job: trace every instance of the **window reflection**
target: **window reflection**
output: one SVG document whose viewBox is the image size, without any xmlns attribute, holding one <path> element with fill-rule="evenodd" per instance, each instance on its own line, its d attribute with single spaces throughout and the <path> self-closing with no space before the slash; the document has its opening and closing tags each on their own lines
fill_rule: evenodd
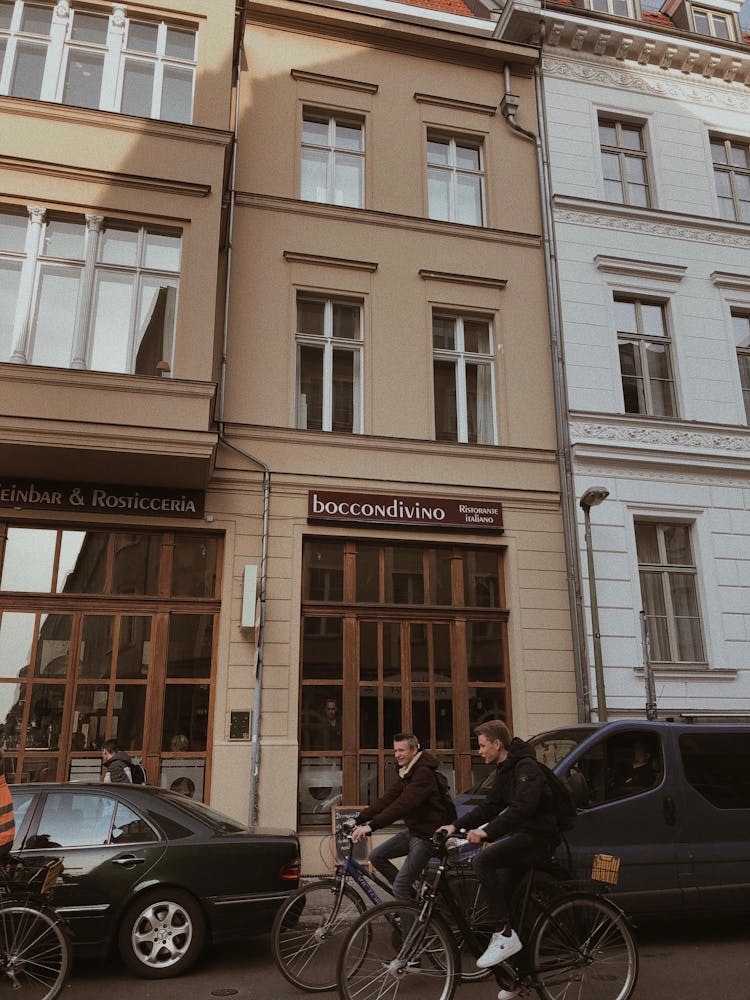
<svg viewBox="0 0 750 1000">
<path fill-rule="evenodd" d="M 162 536 L 151 534 L 115 534 L 114 539 L 114 550 L 112 588 L 112 593 L 156 596 L 158 591 L 159 570 Z"/>
<path fill-rule="evenodd" d="M 340 750 L 342 746 L 342 706 L 341 687 L 331 687 L 309 686 L 303 689 L 302 696 L 301 743 L 304 750 Z"/>
<path fill-rule="evenodd" d="M 28 726 L 25 736 L 25 745 L 27 749 L 46 749 L 55 750 L 59 749 L 59 740 L 62 723 L 66 689 L 64 685 L 34 683 L 31 692 Z"/>
<path fill-rule="evenodd" d="M 116 674 L 117 678 L 146 678 L 148 670 L 151 646 L 151 618 L 146 616 L 123 615 L 120 620 L 120 626 Z"/>
<path fill-rule="evenodd" d="M 7 591 L 42 592 L 49 593 L 52 588 L 52 574 L 54 563 L 57 532 L 53 530 L 9 527 L 7 536 L 0 589 Z"/>
<path fill-rule="evenodd" d="M 108 537 L 105 533 L 70 531 L 62 531 L 61 539 L 57 589 L 60 592 L 98 594 L 104 591 Z"/>
<path fill-rule="evenodd" d="M 166 751 L 173 750 L 173 741 L 176 736 L 184 738 L 187 742 L 184 751 L 205 751 L 207 744 L 208 714 L 210 689 L 208 685 L 190 685 L 168 684 L 165 691 L 164 711 L 162 733 L 162 750 Z"/>
<path fill-rule="evenodd" d="M 79 670 L 79 676 L 87 678 L 105 678 L 110 676 L 114 639 L 114 618 L 110 616 L 92 616 L 84 616 L 83 625 L 83 634 L 80 651 Z"/>
<path fill-rule="evenodd" d="M 32 613 L 12 612 L 5 611 L 0 620 L 0 676 L 11 678 L 29 676 L 29 665 L 36 623 L 36 615 Z"/>
<path fill-rule="evenodd" d="M 175 596 L 206 597 L 213 597 L 215 592 L 218 540 L 215 536 L 202 535 L 198 536 L 179 535 L 175 539 L 173 558 L 172 581 L 171 593 Z"/>
<path fill-rule="evenodd" d="M 167 677 L 210 677 L 213 628 L 213 615 L 177 614 L 170 614 L 169 623 L 169 641 L 167 657 Z"/>
<path fill-rule="evenodd" d="M 330 831 L 331 817 L 331 806 L 341 803 L 342 775 L 341 763 L 338 759 L 328 758 L 304 758 L 300 764 L 299 791 L 300 821 L 303 825 L 328 827 Z"/>
<path fill-rule="evenodd" d="M 72 616 L 51 614 L 43 617 L 36 648 L 35 667 L 34 673 L 36 677 L 65 677 L 67 673 L 70 653 L 70 644 L 72 624 Z"/>
</svg>

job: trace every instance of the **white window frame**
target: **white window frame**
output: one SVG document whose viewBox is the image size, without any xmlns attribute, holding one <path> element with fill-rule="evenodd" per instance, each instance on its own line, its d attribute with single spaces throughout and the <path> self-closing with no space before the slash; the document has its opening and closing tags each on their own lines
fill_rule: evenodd
<svg viewBox="0 0 750 1000">
<path fill-rule="evenodd" d="M 619 181 L 621 192 L 620 200 L 612 203 L 625 205 L 636 209 L 647 210 L 654 207 L 654 193 L 650 170 L 650 160 L 645 123 L 641 121 L 619 116 L 611 113 L 600 111 L 597 116 L 597 136 L 601 166 L 602 183 L 605 200 L 611 200 L 606 190 L 606 179 L 604 175 L 604 163 L 603 156 L 605 152 L 617 156 L 619 163 Z M 646 206 L 631 202 L 629 191 L 630 184 L 627 178 L 625 163 L 628 158 L 639 159 L 644 165 L 643 173 L 646 198 Z M 632 150 L 622 143 L 620 136 L 622 127 L 637 129 L 640 135 L 640 150 Z M 603 143 L 600 131 L 602 125 L 614 126 L 617 134 L 617 144 L 613 146 Z"/>
<path fill-rule="evenodd" d="M 693 576 L 694 591 L 703 657 L 698 660 L 655 660 L 652 644 L 651 657 L 654 666 L 658 669 L 706 669 L 708 665 L 709 637 L 707 632 L 701 592 L 701 580 L 696 553 L 697 525 L 694 520 L 681 517 L 671 517 L 665 512 L 657 516 L 643 516 L 636 513 L 633 519 L 633 542 L 637 571 L 636 584 L 647 620 L 651 609 L 647 608 L 640 580 L 641 572 L 645 566 L 646 571 L 660 576 L 660 586 L 666 614 L 667 635 L 671 654 L 676 652 L 678 645 L 676 637 L 676 616 L 668 583 L 670 573 Z M 691 564 L 667 564 L 663 529 L 675 526 L 685 528 L 688 534 L 692 560 Z M 641 563 L 638 556 L 636 535 L 639 523 L 657 528 L 657 542 L 660 559 L 659 563 Z"/>
<path fill-rule="evenodd" d="M 431 163 L 426 154 L 426 167 L 428 175 L 430 170 L 441 171 L 449 177 L 449 218 L 445 220 L 435 215 L 429 203 L 429 179 L 427 184 L 428 192 L 428 217 L 441 221 L 447 221 L 461 224 L 483 226 L 487 226 L 484 144 L 482 139 L 461 134 L 448 132 L 435 128 L 427 128 L 426 143 L 434 141 L 448 144 L 448 165 Z M 479 178 L 480 206 L 480 220 L 476 222 L 468 222 L 458 218 L 458 178 L 463 175 Z M 457 166 L 457 151 L 460 147 L 477 150 L 480 167 L 476 170 Z"/>
<path fill-rule="evenodd" d="M 72 39 L 77 7 L 36 0 L 13 0 L 14 5 L 9 28 L 0 30 L 0 40 L 6 39 L 6 47 L 0 77 L 0 95 L 11 95 L 11 83 L 19 41 L 45 45 L 47 51 L 39 100 L 62 104 L 70 54 L 75 51 L 104 53 L 99 111 L 120 111 L 126 59 L 154 64 L 154 80 L 150 113 L 147 117 L 160 120 L 164 71 L 167 66 L 182 67 L 192 73 L 191 107 L 188 122 L 192 121 L 195 92 L 198 45 L 198 29 L 192 24 L 181 24 L 155 20 L 151 21 L 157 28 L 157 48 L 154 54 L 129 52 L 125 47 L 130 20 L 126 15 L 124 6 L 104 7 L 100 10 L 92 7 L 81 6 L 80 14 L 100 14 L 108 19 L 106 41 L 101 44 Z M 24 5 L 31 7 L 44 7 L 53 11 L 49 36 L 31 35 L 20 31 Z M 190 60 L 166 55 L 167 33 L 170 28 L 195 34 L 194 58 Z M 148 17 L 135 17 L 131 21 L 138 23 L 148 23 Z"/>
<path fill-rule="evenodd" d="M 736 41 L 737 37 L 734 17 L 730 13 L 716 11 L 704 6 L 690 4 L 690 8 L 692 27 L 695 33 L 725 41 Z M 709 30 L 707 33 L 700 30 L 697 25 L 696 20 L 696 15 L 702 15 L 707 19 Z M 727 36 L 717 33 L 715 25 L 715 21 L 720 21 L 725 23 L 727 28 Z"/>
<path fill-rule="evenodd" d="M 719 144 L 723 145 L 726 159 L 726 163 L 717 163 L 713 158 L 713 152 L 711 152 L 712 169 L 715 177 L 719 173 L 728 175 L 731 194 L 731 203 L 733 211 L 733 217 L 725 221 L 742 222 L 740 209 L 742 204 L 737 190 L 735 178 L 738 174 L 750 178 L 750 142 L 719 134 L 710 134 L 709 139 L 710 148 Z M 734 147 L 744 149 L 749 163 L 748 168 L 732 163 L 731 152 Z M 722 219 L 727 218 L 722 214 L 721 207 L 722 203 L 729 203 L 729 199 L 720 197 L 718 186 L 714 187 L 719 215 Z"/>
<path fill-rule="evenodd" d="M 632 0 L 589 0 L 589 6 L 591 10 L 609 14 L 613 16 L 626 17 L 630 18 L 634 17 Z M 622 3 L 625 7 L 625 13 L 618 13 L 614 8 L 617 2 Z"/>
<path fill-rule="evenodd" d="M 674 353 L 667 302 L 659 298 L 616 291 L 613 296 L 613 311 L 616 301 L 627 302 L 635 307 L 637 332 L 626 332 L 618 330 L 615 321 L 615 333 L 617 341 L 619 358 L 619 346 L 622 341 L 635 344 L 638 351 L 643 384 L 644 410 L 635 412 L 624 409 L 624 376 L 620 362 L 620 383 L 623 396 L 623 411 L 630 416 L 654 416 L 664 419 L 679 419 L 679 411 L 673 355 Z M 655 414 L 654 408 L 647 352 L 650 343 L 664 345 L 670 376 L 671 393 L 674 413 L 670 414 Z M 663 336 L 659 337 L 644 330 L 641 312 L 642 305 L 655 306 L 661 308 Z"/>
<path fill-rule="evenodd" d="M 171 372 L 176 328 L 176 316 L 181 270 L 173 271 L 145 267 L 143 254 L 146 234 L 169 230 L 170 235 L 179 235 L 172 227 L 148 226 L 122 219 L 110 220 L 112 229 L 132 229 L 138 232 L 138 246 L 135 265 L 110 264 L 98 261 L 100 237 L 106 228 L 104 217 L 91 214 L 65 218 L 85 227 L 83 258 L 56 257 L 42 254 L 45 228 L 50 220 L 44 207 L 27 206 L 28 219 L 24 252 L 11 253 L 0 250 L 1 260 L 21 261 L 21 271 L 9 357 L 3 360 L 21 364 L 32 364 L 36 337 L 35 318 L 38 305 L 40 278 L 44 268 L 49 265 L 78 271 L 79 279 L 71 352 L 67 368 L 90 371 L 94 346 L 95 294 L 98 276 L 109 273 L 134 275 L 134 291 L 127 331 L 122 331 L 128 338 L 126 372 L 116 370 L 116 374 L 134 374 L 138 347 L 135 341 L 137 324 L 142 299 L 144 279 L 155 278 L 176 289 L 173 301 L 174 313 L 170 329 L 165 329 L 164 360 L 169 368 L 148 374 L 154 376 L 167 375 Z"/>
<path fill-rule="evenodd" d="M 750 426 L 750 309 L 731 308 L 731 316 L 735 343 L 735 347 L 738 360 L 738 368 L 741 394 L 744 406 L 745 422 Z M 748 346 L 744 347 L 737 346 L 736 325 L 746 326 L 748 335 Z M 741 358 L 745 358 L 748 369 L 748 376 L 747 385 L 743 382 Z"/>
<path fill-rule="evenodd" d="M 307 346 L 322 350 L 323 356 L 322 387 L 322 432 L 333 432 L 333 373 L 334 351 L 348 351 L 354 355 L 354 373 L 352 434 L 362 434 L 362 411 L 364 344 L 364 303 L 360 297 L 343 295 L 325 295 L 309 290 L 298 290 L 295 300 L 295 352 L 296 364 L 295 397 L 296 429 L 307 429 L 306 415 L 303 409 L 303 397 L 301 381 L 302 374 L 300 358 L 301 347 Z M 354 340 L 333 336 L 333 307 L 339 304 L 359 309 L 359 337 Z M 299 303 L 305 301 L 322 303 L 324 307 L 324 326 L 322 336 L 300 332 L 297 318 Z M 348 433 L 343 430 L 334 433 Z"/>
<path fill-rule="evenodd" d="M 333 205 L 346 208 L 364 208 L 365 192 L 366 139 L 364 118 L 359 114 L 321 109 L 312 106 L 304 106 L 302 110 L 300 145 L 300 197 L 302 197 L 303 174 L 305 169 L 302 153 L 305 149 L 326 153 L 326 187 L 324 197 L 312 199 L 316 203 Z M 336 157 L 342 155 L 359 158 L 359 191 L 356 205 L 348 205 L 336 200 Z M 338 147 L 336 143 L 336 124 L 359 129 L 361 136 L 361 150 L 354 150 Z M 304 124 L 306 120 L 327 124 L 328 135 L 326 144 L 321 144 L 306 142 L 304 138 Z"/>
<path fill-rule="evenodd" d="M 433 345 L 433 419 L 435 423 L 436 405 L 434 397 L 434 367 L 436 361 L 447 361 L 454 365 L 457 433 L 457 443 L 469 444 L 468 423 L 468 407 L 466 373 L 467 363 L 487 368 L 490 374 L 490 398 L 486 403 L 491 416 L 490 441 L 482 442 L 477 440 L 478 445 L 497 445 L 497 423 L 495 369 L 493 349 L 493 326 L 490 316 L 466 313 L 461 314 L 434 307 L 432 314 L 431 338 L 434 337 L 434 323 L 435 319 L 448 320 L 454 323 L 455 337 L 455 349 L 438 348 Z M 482 322 L 487 324 L 489 350 L 488 354 L 469 352 L 465 351 L 464 325 L 466 321 Z M 437 426 L 434 422 L 434 436 L 437 441 Z"/>
</svg>

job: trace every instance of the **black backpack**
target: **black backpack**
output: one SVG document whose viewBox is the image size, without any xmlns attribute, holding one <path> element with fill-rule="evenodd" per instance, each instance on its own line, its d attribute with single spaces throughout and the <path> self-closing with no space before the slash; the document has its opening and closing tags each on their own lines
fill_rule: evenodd
<svg viewBox="0 0 750 1000">
<path fill-rule="evenodd" d="M 548 766 L 540 762 L 539 766 L 544 775 L 552 807 L 552 811 L 555 817 L 559 831 L 564 832 L 573 829 L 575 825 L 577 814 L 576 804 L 568 784 L 556 775 Z"/>
<path fill-rule="evenodd" d="M 444 824 L 453 824 L 457 818 L 457 810 L 453 799 L 451 795 L 448 781 L 446 775 L 440 771 L 436 769 L 435 774 L 441 804 L 444 814 Z"/>
<path fill-rule="evenodd" d="M 131 762 L 130 766 L 131 776 L 131 782 L 134 784 L 147 784 L 147 778 L 145 770 L 140 763 Z"/>
</svg>

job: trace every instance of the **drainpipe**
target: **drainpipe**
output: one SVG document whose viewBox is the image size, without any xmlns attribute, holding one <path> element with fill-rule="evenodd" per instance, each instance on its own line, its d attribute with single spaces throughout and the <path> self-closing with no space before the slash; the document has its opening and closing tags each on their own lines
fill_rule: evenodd
<svg viewBox="0 0 750 1000">
<path fill-rule="evenodd" d="M 259 588 L 259 614 L 254 665 L 255 683 L 251 730 L 251 759 L 249 781 L 249 826 L 253 827 L 257 824 L 260 757 L 260 732 L 265 631 L 271 473 L 267 465 L 248 452 L 229 441 L 225 434 L 225 397 L 226 391 L 229 319 L 233 242 L 236 200 L 236 183 L 242 61 L 244 50 L 244 35 L 248 12 L 247 0 L 238 0 L 237 10 L 240 14 L 236 47 L 234 54 L 235 100 L 233 134 L 232 138 L 227 237 L 227 252 L 221 364 L 217 413 L 218 439 L 223 445 L 251 462 L 263 471 L 263 502 L 262 543 Z"/>
<path fill-rule="evenodd" d="M 537 155 L 537 166 L 541 205 L 541 216 L 551 343 L 553 386 L 557 433 L 557 451 L 561 490 L 561 501 L 572 633 L 578 716 L 579 721 L 589 721 L 591 717 L 591 699 L 584 627 L 574 487 L 571 463 L 566 387 L 557 259 L 551 213 L 549 164 L 544 116 L 544 95 L 542 83 L 541 59 L 545 29 L 542 24 L 539 46 L 540 59 L 534 69 L 539 135 L 520 126 L 515 119 L 521 99 L 512 93 L 510 65 L 504 65 L 504 94 L 499 108 L 511 128 L 518 134 L 534 143 Z"/>
</svg>

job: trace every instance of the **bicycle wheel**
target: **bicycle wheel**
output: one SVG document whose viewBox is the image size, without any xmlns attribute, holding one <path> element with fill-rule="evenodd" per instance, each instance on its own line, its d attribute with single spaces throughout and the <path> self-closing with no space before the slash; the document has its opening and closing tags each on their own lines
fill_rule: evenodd
<svg viewBox="0 0 750 1000">
<path fill-rule="evenodd" d="M 475 875 L 467 873 L 447 873 L 447 878 L 450 892 L 464 915 L 483 951 L 488 945 L 495 925 L 490 919 L 478 880 Z M 453 934 L 458 955 L 458 968 L 461 982 L 481 981 L 492 974 L 492 969 L 477 969 L 475 963 L 476 957 L 468 946 L 460 929 L 440 898 L 438 904 L 441 914 L 448 924 Z"/>
<path fill-rule="evenodd" d="M 341 1000 L 437 1000 L 451 1000 L 456 986 L 457 962 L 454 941 L 449 927 L 439 916 L 433 915 L 425 925 L 418 921 L 419 907 L 409 903 L 387 902 L 368 910 L 351 927 L 342 945 L 338 967 L 338 987 Z"/>
<path fill-rule="evenodd" d="M 319 880 L 301 887 L 287 899 L 277 914 L 273 925 L 271 938 L 273 958 L 279 970 L 289 982 L 301 989 L 311 992 L 321 992 L 335 989 L 336 983 L 336 971 L 339 949 L 345 933 L 354 921 L 366 908 L 365 902 L 353 887 L 345 884 L 338 907 L 339 880 L 331 878 Z"/>
<path fill-rule="evenodd" d="M 37 1000 L 52 1000 L 60 994 L 69 973 L 71 962 L 70 945 L 62 921 L 54 911 L 42 904 L 10 899 L 0 904 L 0 995 L 4 995 L 6 990 L 23 991 L 23 996 Z"/>
<path fill-rule="evenodd" d="M 638 952 L 630 929 L 622 912 L 607 900 L 593 895 L 577 894 L 561 899 L 551 905 L 540 918 L 533 935 L 531 950 L 536 988 L 542 1000 L 569 1000 L 573 996 L 578 1000 L 626 1000 L 633 994 L 638 974 Z"/>
</svg>

